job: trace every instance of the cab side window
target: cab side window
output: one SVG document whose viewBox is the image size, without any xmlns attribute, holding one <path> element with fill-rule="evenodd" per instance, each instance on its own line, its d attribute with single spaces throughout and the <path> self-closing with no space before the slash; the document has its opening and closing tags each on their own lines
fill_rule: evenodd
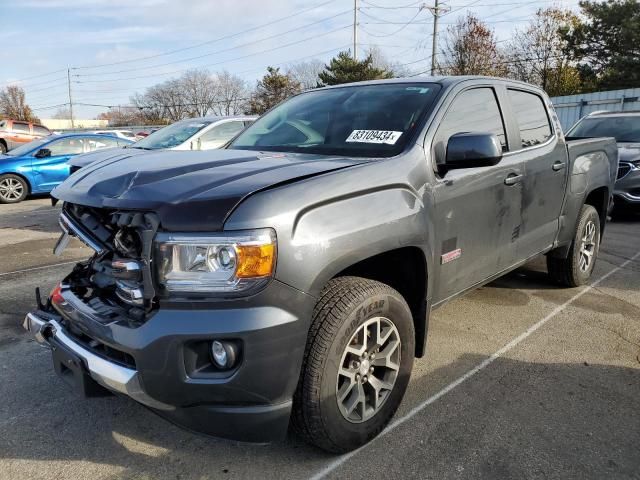
<svg viewBox="0 0 640 480">
<path fill-rule="evenodd" d="M 444 153 L 448 139 L 453 135 L 459 133 L 491 133 L 496 135 L 502 146 L 503 151 L 507 151 L 507 146 L 504 123 L 493 88 L 481 87 L 464 91 L 456 97 L 446 113 L 441 123 L 436 136 L 437 140 L 437 148 Z"/>
<path fill-rule="evenodd" d="M 105 135 L 104 138 L 100 138 L 90 137 L 84 138 L 85 152 L 90 152 L 98 149 L 105 148 L 111 148 L 119 146 L 118 138 L 114 137 L 110 137 Z"/>
<path fill-rule="evenodd" d="M 552 130 L 549 119 L 542 98 L 533 93 L 512 89 L 508 89 L 508 93 L 519 128 L 522 148 L 532 147 L 543 143 L 552 137 Z"/>
</svg>

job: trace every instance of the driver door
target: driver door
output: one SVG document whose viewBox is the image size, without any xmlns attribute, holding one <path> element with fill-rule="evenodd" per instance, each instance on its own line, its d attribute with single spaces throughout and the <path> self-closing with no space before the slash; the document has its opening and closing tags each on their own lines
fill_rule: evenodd
<svg viewBox="0 0 640 480">
<path fill-rule="evenodd" d="M 52 155 L 36 158 L 37 152 L 34 152 L 34 157 L 32 161 L 32 167 L 37 184 L 37 190 L 44 192 L 50 191 L 68 177 L 70 173 L 70 169 L 68 161 L 73 155 L 84 153 L 85 138 L 80 137 L 70 137 L 56 140 L 44 145 L 41 149 L 48 149 Z"/>
<path fill-rule="evenodd" d="M 509 154 L 503 117 L 494 88 L 489 86 L 472 88 L 460 92 L 449 106 L 435 135 L 432 151 L 436 160 L 444 159 L 448 139 L 458 132 L 494 133 L 502 144 L 504 155 L 498 165 L 457 169 L 446 171 L 434 187 L 435 207 L 435 233 L 440 243 L 435 246 L 436 262 L 435 269 L 440 279 L 435 282 L 434 302 L 438 303 L 479 283 L 514 264 L 516 260 L 516 243 L 521 223 L 522 185 L 524 170 L 521 160 Z"/>
</svg>

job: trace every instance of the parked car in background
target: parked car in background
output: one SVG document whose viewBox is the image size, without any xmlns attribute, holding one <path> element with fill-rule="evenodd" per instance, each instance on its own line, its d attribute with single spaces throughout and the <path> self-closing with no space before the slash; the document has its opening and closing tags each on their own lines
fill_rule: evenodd
<svg viewBox="0 0 640 480">
<path fill-rule="evenodd" d="M 123 138 L 128 140 L 135 141 L 143 137 L 138 137 L 135 133 L 129 130 L 98 130 L 90 133 L 115 136 L 119 138 Z"/>
<path fill-rule="evenodd" d="M 51 135 L 51 131 L 44 126 L 28 122 L 5 119 L 0 121 L 0 154 L 3 154 L 12 149 L 36 139 Z"/>
<path fill-rule="evenodd" d="M 69 176 L 70 172 L 68 161 L 72 156 L 100 149 L 133 143 L 129 140 L 95 134 L 63 134 L 39 139 L 14 149 L 0 156 L 0 203 L 16 203 L 22 201 L 30 194 L 48 193 Z"/>
<path fill-rule="evenodd" d="M 124 158 L 153 150 L 206 150 L 218 148 L 222 146 L 255 121 L 256 116 L 235 116 L 223 117 L 211 116 L 190 119 L 179 121 L 153 132 L 133 145 L 128 146 L 124 149 L 99 152 L 78 156 L 71 160 L 71 173 L 93 162 L 105 159 Z"/>
<path fill-rule="evenodd" d="M 614 191 L 614 212 L 633 211 L 640 212 L 640 110 L 632 112 L 599 112 L 588 115 L 577 122 L 570 130 L 567 135 L 574 138 L 609 137 L 614 137 L 618 143 L 619 163 Z"/>
</svg>

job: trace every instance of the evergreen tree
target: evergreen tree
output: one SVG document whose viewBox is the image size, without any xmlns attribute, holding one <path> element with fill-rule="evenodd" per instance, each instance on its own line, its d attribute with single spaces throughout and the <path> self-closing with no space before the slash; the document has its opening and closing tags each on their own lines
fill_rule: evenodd
<svg viewBox="0 0 640 480">
<path fill-rule="evenodd" d="M 280 73 L 279 68 L 267 67 L 267 73 L 258 83 L 256 89 L 249 102 L 249 109 L 248 113 L 261 115 L 274 106 L 289 97 L 301 91 L 301 85 L 288 75 Z"/>
<path fill-rule="evenodd" d="M 376 68 L 374 65 L 374 60 L 371 54 L 361 61 L 354 60 L 349 51 L 345 52 L 341 52 L 326 65 L 324 71 L 320 72 L 318 86 L 327 86 L 360 81 L 393 78 L 393 72 L 382 68 Z"/>
</svg>

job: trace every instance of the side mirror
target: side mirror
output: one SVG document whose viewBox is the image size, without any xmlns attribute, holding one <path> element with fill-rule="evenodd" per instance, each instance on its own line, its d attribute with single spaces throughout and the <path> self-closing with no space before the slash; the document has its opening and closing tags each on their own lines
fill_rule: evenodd
<svg viewBox="0 0 640 480">
<path fill-rule="evenodd" d="M 499 140 L 495 134 L 485 133 L 459 133 L 451 136 L 448 141 L 444 166 L 448 169 L 470 168 L 495 165 L 500 162 L 502 155 L 502 148 Z"/>
<path fill-rule="evenodd" d="M 43 158 L 50 157 L 51 155 L 51 150 L 46 148 L 41 148 L 43 149 L 38 150 L 34 156 L 36 157 L 34 158 Z"/>
</svg>

